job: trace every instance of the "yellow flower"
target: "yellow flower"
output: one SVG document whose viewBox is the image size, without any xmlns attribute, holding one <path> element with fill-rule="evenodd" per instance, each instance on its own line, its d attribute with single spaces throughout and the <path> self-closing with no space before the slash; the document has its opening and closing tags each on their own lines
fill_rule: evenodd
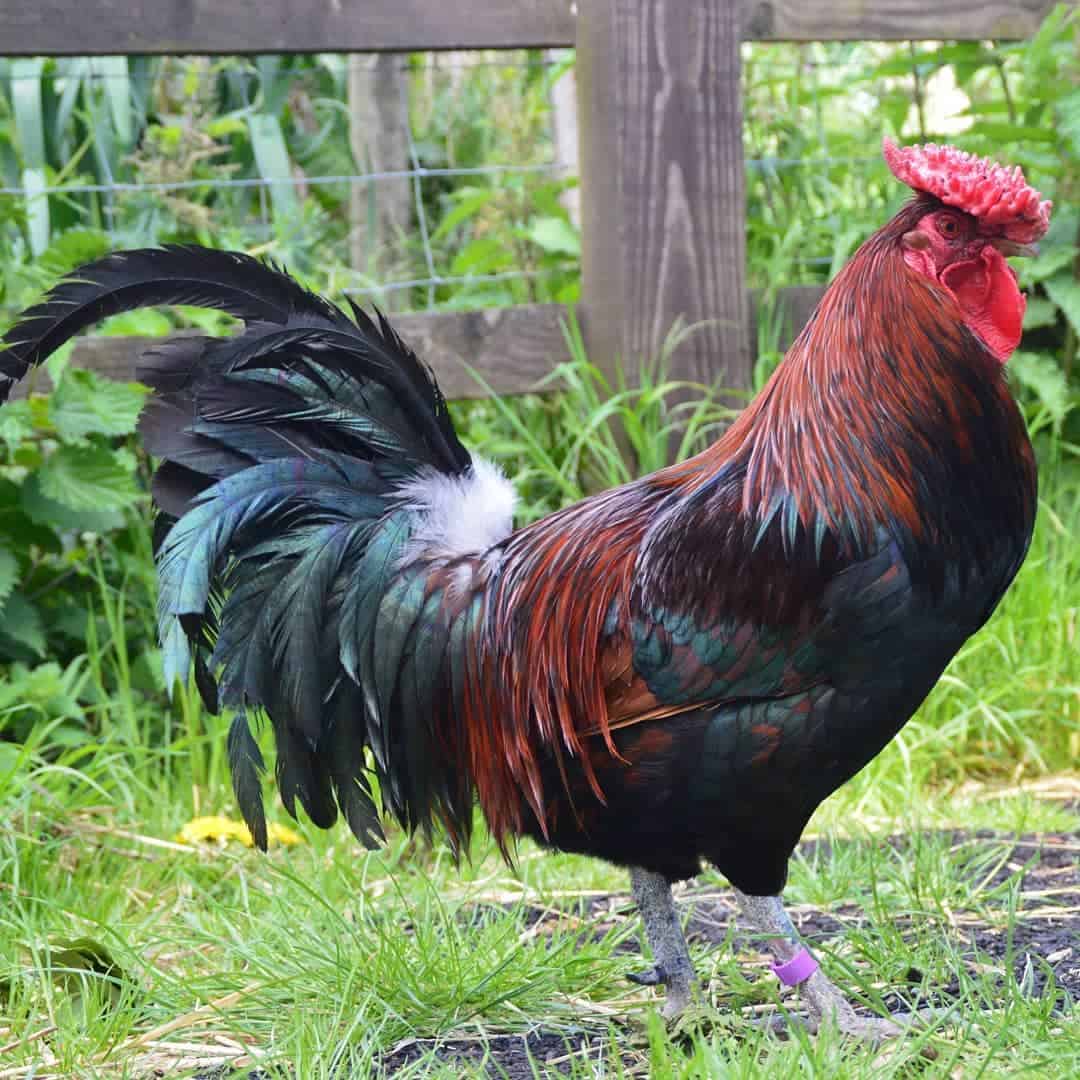
<svg viewBox="0 0 1080 1080">
<path fill-rule="evenodd" d="M 237 840 L 248 847 L 253 847 L 253 841 L 250 831 L 244 823 L 220 815 L 199 817 L 190 821 L 183 826 L 175 838 L 177 842 L 194 845 L 205 841 L 218 841 L 224 843 L 231 839 Z M 279 843 L 286 846 L 296 845 L 302 842 L 300 835 L 287 827 L 274 823 L 269 823 L 267 830 L 270 843 Z"/>
</svg>

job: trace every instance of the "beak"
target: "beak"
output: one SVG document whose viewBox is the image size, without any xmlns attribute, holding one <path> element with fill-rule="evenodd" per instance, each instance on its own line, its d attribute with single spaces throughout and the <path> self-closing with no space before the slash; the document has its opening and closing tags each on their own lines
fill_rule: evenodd
<svg viewBox="0 0 1080 1080">
<path fill-rule="evenodd" d="M 1003 237 L 999 237 L 989 241 L 990 246 L 992 246 L 1005 256 L 1034 257 L 1039 254 L 1038 243 L 1021 244 Z"/>
</svg>

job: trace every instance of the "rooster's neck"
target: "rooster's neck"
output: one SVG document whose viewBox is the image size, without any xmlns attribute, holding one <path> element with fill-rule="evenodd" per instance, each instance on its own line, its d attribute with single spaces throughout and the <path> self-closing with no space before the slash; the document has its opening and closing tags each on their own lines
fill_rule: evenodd
<svg viewBox="0 0 1080 1080">
<path fill-rule="evenodd" d="M 736 500 L 743 516 L 763 531 L 774 522 L 786 541 L 794 544 L 797 534 L 820 536 L 825 530 L 859 548 L 884 527 L 918 543 L 975 528 L 1028 527 L 1033 500 L 1034 465 L 1023 422 L 1005 383 L 1001 366 L 963 322 L 962 313 L 948 292 L 907 266 L 888 228 L 870 239 L 837 277 L 769 383 L 720 440 L 681 473 L 692 488 L 715 477 Z M 891 223 L 893 232 L 903 225 L 902 218 Z"/>
</svg>

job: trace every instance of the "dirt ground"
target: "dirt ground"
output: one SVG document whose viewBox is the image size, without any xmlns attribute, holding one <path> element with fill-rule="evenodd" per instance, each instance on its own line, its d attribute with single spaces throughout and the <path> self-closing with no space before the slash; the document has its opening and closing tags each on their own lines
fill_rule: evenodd
<svg viewBox="0 0 1080 1080">
<path fill-rule="evenodd" d="M 1018 917 L 1010 935 L 1005 929 L 1005 899 L 1001 900 L 1003 917 L 992 925 L 968 912 L 951 912 L 949 934 L 965 961 L 972 968 L 987 958 L 1001 962 L 1012 949 L 1014 967 L 1028 994 L 1041 996 L 1051 969 L 1061 1001 L 1080 1001 L 1080 834 L 1035 834 L 1006 838 L 991 832 L 962 833 L 949 833 L 950 845 L 993 845 L 997 854 L 992 874 L 981 879 L 986 890 L 1019 873 Z M 569 1036 L 539 1029 L 527 1035 L 492 1036 L 485 1044 L 463 1040 L 442 1042 L 434 1052 L 449 1066 L 474 1066 L 486 1061 L 489 1076 L 516 1080 L 535 1076 L 530 1058 L 549 1076 L 568 1072 L 574 1056 L 597 1056 L 603 1048 L 590 1045 L 587 1035 Z M 691 883 L 680 890 L 680 902 L 693 908 L 688 928 L 689 940 L 719 945 L 727 941 L 735 910 L 731 893 Z M 809 943 L 830 939 L 866 924 L 866 915 L 855 905 L 840 905 L 826 914 L 792 906 L 792 916 Z M 601 936 L 633 914 L 627 894 L 592 899 L 579 913 L 592 923 L 593 932 Z M 389 1077 L 433 1050 L 431 1041 L 414 1040 L 397 1047 L 382 1058 L 380 1076 Z M 959 976 L 935 987 L 932 997 L 919 1004 L 945 1006 L 959 994 Z M 560 913 L 538 909 L 528 921 L 542 930 L 544 922 L 557 922 Z M 912 843 L 910 837 L 897 836 L 888 841 L 899 850 Z M 912 921 L 899 916 L 895 925 L 906 937 Z M 897 995 L 884 996 L 891 1008 L 907 1008 Z M 923 973 L 909 971 L 908 982 L 920 983 Z M 808 841 L 801 850 L 811 855 L 815 841 Z M 636 952 L 631 941 L 619 948 Z"/>
</svg>

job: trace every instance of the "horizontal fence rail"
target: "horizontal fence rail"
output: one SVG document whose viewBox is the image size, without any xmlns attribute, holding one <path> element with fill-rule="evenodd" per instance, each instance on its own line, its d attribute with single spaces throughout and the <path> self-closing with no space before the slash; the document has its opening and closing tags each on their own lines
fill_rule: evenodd
<svg viewBox="0 0 1080 1080">
<path fill-rule="evenodd" d="M 408 51 L 573 46 L 576 40 L 577 6 L 575 0 L 263 0 L 87 0 L 74 7 L 69 0 L 40 0 L 32 4 L 5 0 L 0 8 L 0 55 L 220 54 Z M 741 0 L 738 25 L 743 40 L 773 41 L 949 39 L 971 40 L 1023 38 L 1033 33 L 1053 5 L 1052 0 L 952 0 L 947 4 L 925 0 Z"/>
<path fill-rule="evenodd" d="M 557 389 L 553 382 L 540 386 L 558 364 L 569 359 L 564 328 L 570 312 L 559 304 L 534 304 L 476 310 L 392 314 L 389 319 L 405 340 L 432 369 L 444 393 L 451 400 L 526 393 L 541 389 Z M 162 339 L 136 336 L 83 337 L 76 341 L 70 362 L 76 368 L 119 380 L 134 380 L 139 357 L 149 348 L 159 345 Z M 782 325 L 781 346 L 786 347 L 805 324 L 824 291 L 825 286 L 811 285 L 779 289 L 776 299 Z M 29 387 L 40 387 L 38 380 L 48 378 L 40 368 L 17 387 L 13 397 L 23 396 Z M 751 326 L 756 326 L 756 307 L 761 297 L 751 294 Z"/>
<path fill-rule="evenodd" d="M 89 0 L 74 7 L 68 0 L 42 0 L 37 5 L 5 0 L 0 10 L 0 55 L 220 54 L 414 51 L 558 46 L 574 42 L 573 0 Z M 72 17 L 78 20 L 77 32 L 73 32 Z"/>
</svg>

